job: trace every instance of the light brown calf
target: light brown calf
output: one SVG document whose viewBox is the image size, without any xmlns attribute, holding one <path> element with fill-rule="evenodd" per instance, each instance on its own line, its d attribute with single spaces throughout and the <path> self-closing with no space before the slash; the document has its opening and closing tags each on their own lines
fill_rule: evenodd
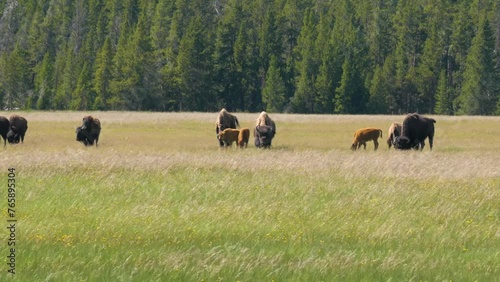
<svg viewBox="0 0 500 282">
<path fill-rule="evenodd" d="M 377 139 L 382 137 L 382 131 L 381 129 L 373 128 L 363 128 L 358 130 L 354 133 L 354 138 L 353 143 L 351 147 L 351 150 L 355 150 L 360 148 L 362 144 L 363 145 L 365 150 L 366 150 L 366 142 L 374 140 L 375 150 L 377 150 L 379 144 Z"/>
<path fill-rule="evenodd" d="M 238 137 L 238 145 L 240 148 L 247 147 L 250 135 L 250 130 L 247 128 L 241 128 Z"/>
<path fill-rule="evenodd" d="M 219 139 L 224 145 L 226 147 L 232 146 L 232 143 L 235 142 L 237 143 L 238 142 L 238 138 L 240 131 L 236 129 L 228 128 L 219 133 Z"/>
<path fill-rule="evenodd" d="M 394 145 L 396 141 L 396 138 L 400 136 L 402 131 L 402 125 L 399 123 L 393 122 L 395 123 L 392 123 L 388 130 L 388 135 L 389 135 L 387 140 L 388 148 L 390 149 L 392 145 Z"/>
</svg>

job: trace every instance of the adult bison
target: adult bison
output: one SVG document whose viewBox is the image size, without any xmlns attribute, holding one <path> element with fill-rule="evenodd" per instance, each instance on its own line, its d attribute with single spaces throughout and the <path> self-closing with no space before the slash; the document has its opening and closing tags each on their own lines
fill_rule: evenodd
<svg viewBox="0 0 500 282">
<path fill-rule="evenodd" d="M 8 142 L 12 144 L 16 144 L 20 142 L 23 143 L 24 141 L 25 134 L 28 128 L 28 124 L 26 119 L 25 118 L 18 115 L 12 115 L 9 120 L 10 124 L 10 129 L 7 135 L 7 138 Z"/>
<path fill-rule="evenodd" d="M 216 132 L 220 147 L 224 147 L 224 143 L 219 137 L 219 133 L 223 131 L 228 128 L 236 129 L 239 125 L 239 121 L 238 121 L 237 117 L 231 114 L 224 108 L 219 112 L 217 119 L 216 120 Z"/>
<path fill-rule="evenodd" d="M 82 142 L 86 146 L 91 146 L 95 143 L 97 148 L 98 144 L 101 128 L 100 120 L 91 116 L 85 116 L 82 120 L 82 126 L 76 128 L 76 141 Z"/>
<path fill-rule="evenodd" d="M 276 133 L 276 127 L 275 123 L 268 115 L 265 111 L 262 111 L 256 121 L 256 126 L 254 130 L 255 146 L 259 148 L 270 148 L 272 143 L 272 139 L 273 139 Z"/>
<path fill-rule="evenodd" d="M 377 150 L 379 145 L 378 140 L 379 137 L 382 138 L 382 131 L 381 129 L 373 128 L 361 128 L 363 129 L 359 129 L 355 132 L 353 142 L 351 146 L 351 150 L 355 150 L 360 148 L 363 144 L 365 151 L 366 149 L 366 142 L 371 141 L 373 140 L 375 148 L 375 150 Z"/>
<path fill-rule="evenodd" d="M 433 124 L 437 122 L 434 119 L 425 117 L 416 113 L 408 114 L 403 121 L 402 125 L 402 129 L 401 136 L 396 138 L 395 147 L 397 149 L 405 150 L 414 149 L 418 149 L 423 150 L 425 143 L 425 139 L 429 137 L 429 142 L 430 150 L 432 150 L 433 144 L 433 140 L 435 129 Z"/>
<path fill-rule="evenodd" d="M 399 123 L 393 122 L 395 123 L 392 123 L 388 130 L 388 135 L 389 135 L 387 140 L 388 148 L 390 149 L 392 145 L 397 146 L 395 145 L 396 141 L 396 138 L 401 135 L 401 133 L 402 125 Z"/>
<path fill-rule="evenodd" d="M 4 141 L 4 146 L 6 145 L 7 137 L 8 133 L 10 129 L 10 124 L 9 120 L 5 117 L 4 116 L 0 116 L 0 137 L 1 135 Z"/>
</svg>

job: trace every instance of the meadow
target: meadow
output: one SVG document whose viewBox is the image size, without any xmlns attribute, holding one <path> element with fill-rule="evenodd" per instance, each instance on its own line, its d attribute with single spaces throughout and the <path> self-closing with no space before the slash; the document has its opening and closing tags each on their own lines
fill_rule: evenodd
<svg viewBox="0 0 500 282">
<path fill-rule="evenodd" d="M 8 274 L 9 230 L 2 227 L 0 254 L 3 258 L 0 281 L 498 281 L 500 271 L 500 117 L 459 117 L 431 116 L 437 120 L 434 147 L 430 152 L 428 142 L 422 152 L 389 150 L 385 142 L 391 122 L 403 120 L 403 116 L 358 116 L 270 114 L 277 124 L 277 133 L 271 150 L 256 149 L 251 142 L 248 149 L 219 149 L 215 134 L 216 113 L 92 112 L 102 122 L 102 132 L 98 148 L 86 147 L 75 141 L 74 129 L 87 112 L 18 112 L 30 123 L 24 143 L 0 148 L 0 181 L 3 186 L 0 200 L 4 226 L 8 227 L 7 196 L 8 168 L 16 168 L 16 275 Z M 380 127 L 384 134 L 377 152 L 369 142 L 366 150 L 349 151 L 354 130 L 367 126 Z M 243 127 L 253 127 L 257 113 L 236 113 Z M 4 116 L 11 116 L 11 112 L 0 112 Z"/>
</svg>

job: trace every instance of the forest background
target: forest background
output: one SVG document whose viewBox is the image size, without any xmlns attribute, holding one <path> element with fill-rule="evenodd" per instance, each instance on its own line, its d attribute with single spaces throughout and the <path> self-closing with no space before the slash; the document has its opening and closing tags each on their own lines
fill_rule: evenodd
<svg viewBox="0 0 500 282">
<path fill-rule="evenodd" d="M 3 11 L 0 20 L 0 109 L 74 110 L 201 111 L 216 111 L 223 107 L 233 111 L 255 112 L 265 110 L 272 112 L 343 114 L 403 114 L 409 112 L 449 115 L 500 115 L 500 2 L 492 0 L 243 0 L 0 0 Z"/>
</svg>

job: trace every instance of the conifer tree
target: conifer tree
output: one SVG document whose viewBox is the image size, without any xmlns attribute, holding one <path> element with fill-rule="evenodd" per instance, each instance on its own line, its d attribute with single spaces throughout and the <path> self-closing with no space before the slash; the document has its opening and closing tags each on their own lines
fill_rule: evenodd
<svg viewBox="0 0 500 282">
<path fill-rule="evenodd" d="M 262 100 L 265 106 L 265 110 L 271 112 L 282 112 L 285 107 L 285 91 L 286 91 L 284 82 L 282 77 L 281 72 L 277 58 L 273 55 L 271 59 L 270 65 L 266 75 L 266 81 L 265 86 L 263 90 L 262 96 Z"/>
</svg>

